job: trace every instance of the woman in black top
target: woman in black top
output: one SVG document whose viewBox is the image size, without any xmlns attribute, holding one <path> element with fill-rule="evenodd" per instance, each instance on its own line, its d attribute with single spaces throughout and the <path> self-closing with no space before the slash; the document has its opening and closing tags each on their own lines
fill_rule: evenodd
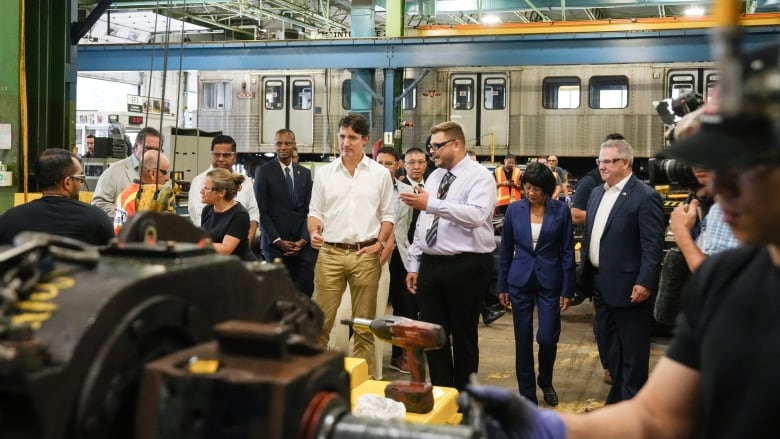
<svg viewBox="0 0 780 439">
<path fill-rule="evenodd" d="M 232 173 L 225 169 L 213 169 L 207 173 L 204 184 L 201 188 L 201 201 L 205 206 L 202 212 L 201 227 L 210 233 L 216 251 L 221 254 L 238 256 L 244 260 L 255 260 L 248 241 L 248 235 L 250 223 L 248 211 L 238 202 L 234 199 L 245 179 L 242 175 Z"/>
</svg>

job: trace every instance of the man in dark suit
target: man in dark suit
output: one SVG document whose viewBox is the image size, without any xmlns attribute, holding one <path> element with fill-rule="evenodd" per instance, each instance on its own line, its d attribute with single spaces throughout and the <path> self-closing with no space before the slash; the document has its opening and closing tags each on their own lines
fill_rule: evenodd
<svg viewBox="0 0 780 439">
<path fill-rule="evenodd" d="M 632 398 L 647 380 L 651 329 L 651 296 L 657 287 L 662 257 L 665 227 L 661 198 L 654 190 L 637 179 L 632 173 L 633 150 L 626 140 L 607 140 L 601 146 L 598 162 L 600 174 L 605 184 L 594 188 L 588 203 L 582 254 L 583 276 L 586 291 L 593 291 L 596 310 L 597 328 L 608 349 L 609 365 L 613 383 L 606 401 L 609 404 Z"/>
<path fill-rule="evenodd" d="M 307 219 L 312 190 L 312 180 L 310 171 L 297 163 L 293 163 L 292 156 L 296 146 L 294 133 L 288 129 L 280 129 L 276 134 L 276 144 L 277 159 L 268 162 L 257 169 L 255 177 L 255 193 L 260 212 L 261 234 L 261 248 L 266 261 L 272 261 L 277 258 L 281 259 L 288 269 L 294 284 L 310 298 L 313 292 L 314 262 L 315 256 L 309 242 L 310 240 L 307 228 Z"/>
</svg>

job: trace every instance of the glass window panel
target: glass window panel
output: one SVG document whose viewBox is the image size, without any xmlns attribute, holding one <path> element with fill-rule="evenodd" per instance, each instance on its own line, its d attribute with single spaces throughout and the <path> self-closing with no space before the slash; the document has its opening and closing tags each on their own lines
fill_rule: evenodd
<svg viewBox="0 0 780 439">
<path fill-rule="evenodd" d="M 346 110 L 351 110 L 351 79 L 346 79 L 342 84 L 342 107 Z"/>
<path fill-rule="evenodd" d="M 589 103 L 591 108 L 598 109 L 626 108 L 628 104 L 628 90 L 629 92 L 628 78 L 624 76 L 595 76 L 590 79 L 589 96 Z"/>
<path fill-rule="evenodd" d="M 453 80 L 452 108 L 456 110 L 469 110 L 473 108 L 474 102 L 474 83 L 473 79 L 467 78 L 458 78 Z"/>
<path fill-rule="evenodd" d="M 581 82 L 579 77 L 548 77 L 543 79 L 543 107 L 547 109 L 572 109 L 579 108 L 580 104 L 580 96 Z"/>
<path fill-rule="evenodd" d="M 228 81 L 218 81 L 216 82 L 204 82 L 202 85 L 202 108 L 208 110 L 230 110 L 232 106 L 232 84 Z"/>
<path fill-rule="evenodd" d="M 282 110 L 284 107 L 284 97 L 285 99 L 284 82 L 277 80 L 270 80 L 265 83 L 265 110 Z"/>
<path fill-rule="evenodd" d="M 407 110 L 416 109 L 416 85 L 411 91 L 410 89 L 404 97 L 402 103 L 402 109 Z M 414 81 L 413 79 L 404 79 L 404 90 L 406 90 L 411 86 Z"/>
<path fill-rule="evenodd" d="M 502 110 L 506 108 L 506 82 L 505 78 L 485 78 L 484 97 L 484 108 L 488 110 Z"/>
<path fill-rule="evenodd" d="M 309 110 L 312 106 L 312 84 L 310 80 L 295 80 L 293 83 L 292 88 L 294 103 L 293 109 L 297 110 Z"/>
</svg>

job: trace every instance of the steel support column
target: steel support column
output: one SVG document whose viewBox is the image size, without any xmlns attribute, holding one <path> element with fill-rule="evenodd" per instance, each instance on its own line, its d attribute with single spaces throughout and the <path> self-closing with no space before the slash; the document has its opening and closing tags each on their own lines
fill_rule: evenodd
<svg viewBox="0 0 780 439">
<path fill-rule="evenodd" d="M 59 147 L 69 149 L 75 146 L 75 129 L 76 85 L 77 76 L 76 65 L 76 47 L 70 44 L 71 21 L 77 16 L 77 2 L 73 0 L 40 0 L 35 2 L 27 1 L 28 5 L 25 16 L 26 65 L 27 69 L 29 154 L 32 161 L 41 150 L 51 147 Z"/>
<path fill-rule="evenodd" d="M 5 38 L 0 39 L 0 51 L 3 55 L 0 59 L 0 123 L 5 127 L 10 126 L 10 139 L 6 138 L 0 139 L 0 160 L 13 174 L 13 186 L 0 187 L 0 213 L 13 206 L 14 194 L 21 176 L 19 163 L 20 139 L 21 126 L 20 121 L 20 72 L 19 57 L 22 38 L 20 34 L 20 0 L 7 0 L 0 3 L 0 24 L 4 30 Z"/>
</svg>

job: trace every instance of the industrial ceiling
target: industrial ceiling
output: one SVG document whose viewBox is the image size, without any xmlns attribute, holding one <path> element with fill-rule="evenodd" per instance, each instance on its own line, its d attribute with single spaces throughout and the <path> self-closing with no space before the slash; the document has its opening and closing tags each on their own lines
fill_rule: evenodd
<svg viewBox="0 0 780 439">
<path fill-rule="evenodd" d="M 388 5 L 398 5 L 398 0 L 365 0 L 352 2 L 341 0 L 78 0 L 79 22 L 95 23 L 86 28 L 78 44 L 125 44 L 170 41 L 210 41 L 338 38 L 350 37 L 353 8 L 373 15 L 375 36 L 384 37 Z M 696 0 L 427 0 L 406 0 L 404 12 L 404 35 L 415 36 L 418 28 L 431 25 L 498 24 L 550 21 L 556 22 L 677 17 L 688 15 L 696 9 L 700 15 L 711 14 L 712 2 Z M 741 3 L 741 10 L 746 14 L 780 11 L 780 0 L 748 0 Z"/>
</svg>

